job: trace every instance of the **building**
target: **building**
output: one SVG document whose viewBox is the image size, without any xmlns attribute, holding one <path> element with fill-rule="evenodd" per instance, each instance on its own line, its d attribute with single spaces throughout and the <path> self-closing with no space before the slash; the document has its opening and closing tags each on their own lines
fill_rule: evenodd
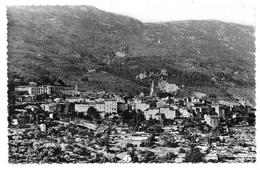
<svg viewBox="0 0 260 170">
<path fill-rule="evenodd" d="M 33 82 L 29 82 L 29 86 L 32 87 L 36 87 L 37 85 L 37 83 Z"/>
<path fill-rule="evenodd" d="M 95 108 L 98 112 L 113 113 L 117 113 L 117 104 L 116 100 L 104 100 L 106 101 L 96 102 L 92 102 L 77 104 L 76 102 L 75 107 L 75 111 L 77 112 L 81 112 L 86 113 L 91 106 Z"/>
<path fill-rule="evenodd" d="M 34 105 L 29 105 L 25 107 L 25 109 L 30 110 L 33 112 L 35 112 L 39 109 L 38 106 Z"/>
<path fill-rule="evenodd" d="M 15 91 L 20 92 L 28 92 L 28 87 L 26 86 L 17 86 L 16 88 L 15 86 Z"/>
<path fill-rule="evenodd" d="M 223 119 L 226 119 L 227 115 L 227 110 L 229 110 L 225 105 L 217 104 L 211 106 L 215 109 L 215 114 L 216 112 L 218 116 Z"/>
<path fill-rule="evenodd" d="M 176 110 L 168 106 L 164 106 L 166 107 L 151 108 L 147 109 L 144 111 L 144 115 L 147 121 L 148 120 L 151 118 L 159 120 L 158 118 L 163 114 L 164 114 L 166 119 L 173 119 L 177 117 L 177 115 Z"/>
<path fill-rule="evenodd" d="M 150 105 L 146 103 L 136 103 L 134 107 L 136 111 L 137 110 L 141 110 L 142 112 L 145 111 L 145 110 L 150 108 Z"/>
<path fill-rule="evenodd" d="M 78 93 L 77 89 L 77 85 L 74 87 L 76 88 L 70 87 L 57 86 L 51 85 L 45 85 L 37 86 L 37 84 L 33 82 L 30 82 L 28 86 L 17 86 L 15 89 L 15 91 L 24 92 L 28 92 L 28 94 L 33 95 L 37 95 L 46 94 L 51 95 L 59 93 L 62 93 L 66 95 L 77 95 Z"/>
<path fill-rule="evenodd" d="M 80 112 L 87 113 L 87 112 L 89 108 L 89 107 L 93 106 L 93 107 L 96 105 L 89 103 L 85 103 L 83 104 L 75 104 L 75 110 L 76 112 Z"/>
<path fill-rule="evenodd" d="M 198 92 L 193 92 L 193 96 L 198 99 L 200 99 L 206 97 L 208 95 L 206 93 Z"/>
<path fill-rule="evenodd" d="M 134 101 L 133 99 L 128 99 L 127 101 L 128 109 L 133 110 L 135 110 L 135 106 Z"/>
<path fill-rule="evenodd" d="M 117 105 L 119 112 L 122 112 L 127 110 L 128 108 L 128 104 L 124 103 L 120 103 L 120 101 Z"/>
<path fill-rule="evenodd" d="M 144 111 L 150 108 L 150 105 L 146 103 L 139 99 L 132 99 L 134 100 L 130 99 L 132 100 L 127 100 L 128 108 L 132 110 L 139 110 Z"/>
<path fill-rule="evenodd" d="M 179 112 L 181 117 L 188 118 L 193 116 L 194 115 L 190 112 L 189 112 L 187 108 L 183 107 L 181 108 L 179 108 Z"/>
<path fill-rule="evenodd" d="M 105 102 L 103 101 L 99 101 L 101 102 L 96 102 L 94 107 L 95 107 L 97 111 L 102 112 L 106 112 L 105 107 Z"/>
<path fill-rule="evenodd" d="M 162 107 L 169 104 L 165 103 L 167 102 L 163 100 L 160 100 L 156 102 L 156 106 L 158 107 Z"/>
<path fill-rule="evenodd" d="M 85 100 L 83 98 L 73 97 L 69 97 L 64 100 L 70 103 L 80 102 L 84 102 Z"/>
<path fill-rule="evenodd" d="M 72 87 L 64 87 L 61 91 L 64 95 L 69 96 L 71 96 L 78 95 L 78 91 L 74 90 L 76 89 Z"/>
<path fill-rule="evenodd" d="M 62 98 L 55 98 L 53 101 L 57 103 L 64 102 L 64 99 Z"/>
<path fill-rule="evenodd" d="M 89 73 L 96 72 L 96 69 L 89 69 L 88 71 Z"/>
<path fill-rule="evenodd" d="M 61 91 L 65 88 L 62 86 L 57 86 L 47 85 L 44 85 L 40 86 L 28 86 L 28 93 L 31 95 L 37 95 L 46 94 L 51 95 L 57 93 L 59 91 Z"/>
<path fill-rule="evenodd" d="M 161 113 L 157 113 L 154 115 L 154 119 L 157 119 L 155 120 L 161 121 L 162 119 L 162 114 Z"/>
<path fill-rule="evenodd" d="M 218 102 L 218 103 L 223 105 L 228 106 L 231 108 L 236 107 L 234 106 L 239 106 L 240 104 L 236 102 L 229 101 L 225 101 L 221 100 L 219 101 Z"/>
<path fill-rule="evenodd" d="M 142 100 L 136 99 L 134 100 L 132 100 L 131 105 L 132 110 L 139 110 L 143 111 L 151 107 L 150 106 L 150 105 L 146 103 L 142 102 Z"/>
<path fill-rule="evenodd" d="M 41 107 L 43 110 L 48 112 L 52 113 L 57 111 L 57 104 L 54 104 L 50 103 L 48 104 L 42 104 Z"/>
<path fill-rule="evenodd" d="M 112 99 L 108 99 L 110 100 L 106 100 L 104 101 L 105 105 L 105 112 L 108 113 L 117 113 L 117 101 Z"/>
<path fill-rule="evenodd" d="M 164 114 L 167 120 L 168 119 L 173 119 L 177 117 L 177 115 L 176 110 L 171 107 L 167 106 L 163 107 L 160 107 L 159 109 L 159 113 Z"/>
<path fill-rule="evenodd" d="M 144 115 L 147 121 L 148 120 L 151 118 L 156 119 L 159 117 L 155 115 L 158 114 L 160 112 L 159 108 L 150 108 L 144 111 Z"/>
<path fill-rule="evenodd" d="M 115 94 L 113 98 L 117 101 L 117 103 L 121 102 L 119 103 L 125 103 L 125 101 L 123 97 L 116 95 Z"/>
<path fill-rule="evenodd" d="M 208 125 L 214 128 L 218 126 L 219 126 L 220 121 L 220 117 L 216 116 L 217 115 L 213 115 L 205 114 L 204 117 L 204 119 Z"/>
<path fill-rule="evenodd" d="M 21 96 L 17 96 L 16 99 L 17 102 L 32 102 L 36 100 L 36 96 L 34 95 L 23 95 Z"/>
<path fill-rule="evenodd" d="M 152 79 L 152 82 L 150 90 L 150 96 L 153 96 L 154 94 L 154 81 Z"/>
</svg>

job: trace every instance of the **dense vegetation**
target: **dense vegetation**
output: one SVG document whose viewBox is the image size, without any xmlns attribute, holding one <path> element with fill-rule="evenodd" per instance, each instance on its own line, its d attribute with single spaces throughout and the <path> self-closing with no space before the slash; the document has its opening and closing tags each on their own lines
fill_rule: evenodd
<svg viewBox="0 0 260 170">
<path fill-rule="evenodd" d="M 168 76 L 164 77 L 170 82 L 183 85 L 188 89 L 193 89 L 201 91 L 212 91 L 218 96 L 239 96 L 247 98 L 252 102 L 254 101 L 255 75 L 255 64 L 254 27 L 216 21 L 183 21 L 163 23 L 143 23 L 135 19 L 99 10 L 93 7 L 85 6 L 77 6 L 71 7 L 67 6 L 23 7 L 9 7 L 7 12 L 8 20 L 8 69 L 9 83 L 25 84 L 33 80 L 40 84 L 45 83 L 54 84 L 58 82 L 74 86 L 77 81 L 80 89 L 103 90 L 121 92 L 134 92 L 143 91 L 147 92 L 150 85 L 150 81 L 138 81 L 134 78 L 141 72 L 159 71 L 163 68 L 168 71 Z M 88 71 L 92 69 L 97 69 L 93 72 Z"/>
</svg>

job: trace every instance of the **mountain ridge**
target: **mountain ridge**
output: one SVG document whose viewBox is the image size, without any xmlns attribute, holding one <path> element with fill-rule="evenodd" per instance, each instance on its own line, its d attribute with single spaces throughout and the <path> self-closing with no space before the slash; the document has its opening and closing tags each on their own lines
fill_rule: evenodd
<svg viewBox="0 0 260 170">
<path fill-rule="evenodd" d="M 171 83 L 182 84 L 193 89 L 202 85 L 209 89 L 217 89 L 226 93 L 222 96 L 229 95 L 230 89 L 242 89 L 246 92 L 242 96 L 254 103 L 255 73 L 255 46 L 254 27 L 239 24 L 227 23 L 220 21 L 191 20 L 187 21 L 176 21 L 160 23 L 143 23 L 137 19 L 100 10 L 94 7 L 84 6 L 59 6 L 53 7 L 49 6 L 41 7 L 36 6 L 28 7 L 8 7 L 8 71 L 9 83 L 21 84 L 33 81 L 40 83 L 53 83 L 60 79 L 68 85 L 75 85 L 76 81 L 83 90 L 93 89 L 97 90 L 137 92 L 149 90 L 149 83 L 135 80 L 136 75 L 144 71 L 159 71 L 164 68 L 171 74 L 164 79 Z M 242 95 L 232 91 L 231 95 Z M 92 73 L 87 71 L 92 69 L 97 69 Z"/>
</svg>

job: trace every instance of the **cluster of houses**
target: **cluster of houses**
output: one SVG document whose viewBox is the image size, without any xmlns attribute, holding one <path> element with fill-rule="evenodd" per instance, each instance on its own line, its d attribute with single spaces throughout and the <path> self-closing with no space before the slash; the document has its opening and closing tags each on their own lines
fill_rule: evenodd
<svg viewBox="0 0 260 170">
<path fill-rule="evenodd" d="M 67 96 L 71 96 L 78 95 L 79 93 L 78 88 L 76 83 L 75 87 L 69 87 L 53 85 L 42 85 L 38 86 L 37 83 L 33 82 L 30 82 L 29 85 L 25 86 L 17 86 L 15 89 L 16 92 L 22 92 L 22 95 L 20 95 L 17 97 L 17 101 L 24 102 L 31 102 L 36 100 L 36 96 L 39 95 L 45 94 L 50 95 L 54 95 L 61 94 Z"/>
<path fill-rule="evenodd" d="M 230 118 L 241 117 L 246 119 L 250 112 L 254 111 L 253 107 L 245 103 L 243 104 L 221 101 L 213 103 L 214 102 L 209 101 L 204 97 L 192 97 L 178 98 L 170 97 L 160 98 L 157 96 L 146 96 L 142 95 L 133 97 L 121 96 L 114 94 L 109 94 L 105 92 L 93 93 L 86 93 L 78 92 L 77 85 L 75 88 L 69 87 L 46 85 L 39 86 L 35 83 L 31 82 L 28 86 L 19 86 L 15 88 L 16 91 L 25 92 L 32 96 L 43 94 L 53 95 L 58 92 L 65 93 L 66 99 L 57 98 L 51 101 L 43 103 L 40 106 L 42 110 L 49 113 L 53 117 L 52 113 L 56 113 L 60 112 L 64 113 L 73 112 L 87 114 L 90 107 L 94 107 L 99 113 L 115 113 L 122 112 L 126 110 L 134 110 L 143 112 L 146 120 L 153 119 L 160 120 L 164 118 L 173 120 L 177 118 L 198 118 L 212 127 L 217 127 L 221 121 L 225 121 Z"/>
<path fill-rule="evenodd" d="M 183 98 L 175 99 L 177 98 L 169 99 L 157 99 L 156 106 L 150 107 L 145 109 L 144 112 L 145 118 L 148 119 L 152 118 L 154 119 L 161 120 L 163 116 L 168 119 L 183 118 L 198 118 L 206 123 L 212 127 L 217 127 L 220 123 L 228 120 L 232 118 L 238 118 L 242 119 L 247 120 L 250 112 L 254 112 L 256 110 L 250 105 L 243 105 L 239 103 L 219 101 L 214 103 L 205 99 L 194 97 L 187 97 Z"/>
<path fill-rule="evenodd" d="M 203 121 L 212 127 L 217 127 L 221 121 L 226 121 L 231 118 L 239 117 L 244 119 L 248 118 L 248 114 L 255 111 L 252 106 L 244 104 L 244 105 L 238 103 L 221 101 L 214 103 L 205 99 L 196 97 L 175 98 L 167 97 L 163 98 L 147 96 L 146 97 L 142 96 L 131 98 L 125 98 L 121 96 L 115 95 L 109 99 L 100 98 L 96 99 L 80 98 L 76 98 L 72 99 L 70 98 L 66 99 L 66 101 L 75 103 L 75 111 L 87 113 L 87 110 L 92 106 L 98 111 L 102 113 L 115 113 L 127 110 L 129 109 L 143 112 L 146 120 L 153 119 L 161 120 L 164 116 L 166 119 L 187 118 L 192 118 L 196 117 Z"/>
</svg>

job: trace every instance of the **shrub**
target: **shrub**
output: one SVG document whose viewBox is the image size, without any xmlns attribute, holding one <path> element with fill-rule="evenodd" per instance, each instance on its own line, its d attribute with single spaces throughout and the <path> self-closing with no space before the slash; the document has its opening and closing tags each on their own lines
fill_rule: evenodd
<svg viewBox="0 0 260 170">
<path fill-rule="evenodd" d="M 86 76 L 84 77 L 83 78 L 82 76 L 81 81 L 88 82 L 88 77 Z"/>
<path fill-rule="evenodd" d="M 140 147 L 151 147 L 155 144 L 156 138 L 155 140 L 155 135 L 153 134 L 151 135 L 144 141 L 140 144 Z"/>
<path fill-rule="evenodd" d="M 156 156 L 152 151 L 144 150 L 146 151 L 142 151 L 139 155 L 139 161 L 142 162 L 147 162 L 145 163 L 152 161 L 156 158 Z"/>
<path fill-rule="evenodd" d="M 124 146 L 127 148 L 130 147 L 134 147 L 134 145 L 130 143 L 128 143 Z"/>
<path fill-rule="evenodd" d="M 161 146 L 166 147 L 178 147 L 178 144 L 175 140 L 173 136 L 163 136 L 161 139 Z"/>
<path fill-rule="evenodd" d="M 196 163 L 201 162 L 203 161 L 203 157 L 204 155 L 200 152 L 199 148 L 196 148 L 192 147 L 189 152 L 186 153 L 185 158 L 185 162 L 189 162 Z"/>
<path fill-rule="evenodd" d="M 181 148 L 180 147 L 179 153 L 185 153 L 186 152 L 185 149 Z"/>
<path fill-rule="evenodd" d="M 178 156 L 176 155 L 172 152 L 168 152 L 165 157 L 167 161 L 168 160 L 172 160 L 176 158 Z"/>
</svg>

